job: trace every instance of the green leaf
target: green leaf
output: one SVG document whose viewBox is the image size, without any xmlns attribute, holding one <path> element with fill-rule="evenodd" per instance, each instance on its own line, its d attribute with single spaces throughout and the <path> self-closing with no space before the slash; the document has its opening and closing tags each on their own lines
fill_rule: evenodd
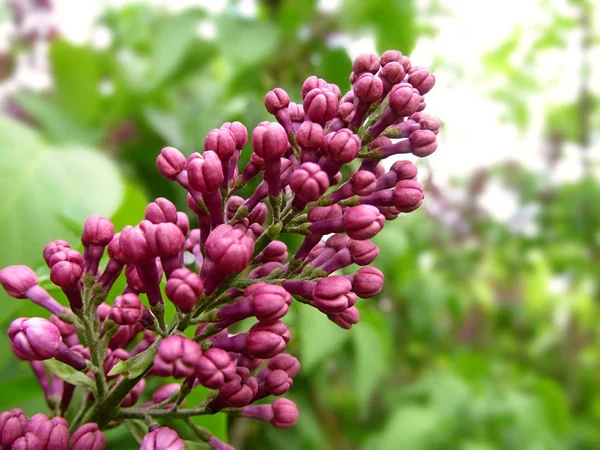
<svg viewBox="0 0 600 450">
<path fill-rule="evenodd" d="M 92 379 L 82 372 L 78 371 L 70 366 L 55 359 L 45 360 L 44 364 L 48 370 L 63 380 L 73 385 L 81 387 L 94 393 L 96 393 L 96 386 Z"/>
<path fill-rule="evenodd" d="M 230 60 L 232 65 L 238 70 L 242 69 L 246 66 L 254 65 L 264 60 L 275 51 L 278 39 L 278 31 L 275 25 L 270 22 L 252 21 L 237 19 L 230 17 L 224 17 L 217 22 L 218 29 L 217 38 L 216 40 L 219 50 L 224 57 Z"/>
<path fill-rule="evenodd" d="M 124 191 L 120 175 L 112 161 L 100 154 L 80 147 L 71 147 L 63 150 L 45 145 L 34 131 L 10 119 L 0 118 L 0 193 L 0 267 L 13 264 L 24 264 L 35 268 L 43 263 L 42 250 L 47 242 L 56 239 L 65 239 L 76 245 L 80 238 L 65 225 L 64 216 L 83 224 L 88 215 L 93 213 L 110 216 L 119 206 Z M 4 301 L 6 294 L 2 291 L 0 295 L 0 301 Z"/>
<path fill-rule="evenodd" d="M 361 311 L 361 320 L 357 325 L 353 327 L 351 332 L 355 348 L 354 388 L 362 412 L 366 412 L 371 394 L 387 371 L 390 359 L 386 352 L 389 348 L 389 344 L 393 339 L 390 326 L 385 320 L 379 321 L 371 312 L 365 311 Z"/>
<path fill-rule="evenodd" d="M 439 418 L 434 410 L 429 408 L 418 406 L 407 406 L 396 410 L 383 430 L 379 447 L 381 450 L 386 449 L 398 449 L 425 450 L 435 448 L 436 443 L 438 443 L 440 434 L 438 427 Z"/>
<path fill-rule="evenodd" d="M 299 309 L 299 325 L 300 347 L 301 361 L 304 373 L 308 373 L 315 369 L 325 358 L 340 348 L 350 336 L 348 331 L 342 329 L 327 319 L 325 315 L 314 308 L 307 305 L 301 305 Z"/>
<path fill-rule="evenodd" d="M 59 144 L 64 144 L 76 142 L 91 145 L 99 138 L 98 134 L 83 126 L 72 118 L 69 114 L 58 105 L 37 94 L 28 93 L 24 92 L 17 95 L 16 99 L 17 103 L 31 115 L 41 127 L 45 134 L 51 142 Z"/>
<path fill-rule="evenodd" d="M 101 95 L 99 90 L 101 78 L 98 57 L 89 47 L 79 47 L 62 39 L 53 42 L 50 52 L 53 67 L 54 87 L 58 102 L 72 117 L 77 118 L 82 124 L 93 125 L 101 112 Z"/>
<path fill-rule="evenodd" d="M 118 362 L 111 370 L 108 375 L 111 376 L 115 376 L 120 374 L 129 379 L 133 379 L 138 377 L 152 364 L 157 351 L 157 345 L 151 345 L 149 348 L 127 360 Z"/>
<path fill-rule="evenodd" d="M 174 16 L 165 21 L 155 35 L 155 39 L 153 45 L 146 80 L 144 87 L 149 90 L 157 87 L 179 68 L 186 55 L 186 54 L 197 39 L 196 30 L 200 17 L 198 9 L 193 11 Z"/>
</svg>

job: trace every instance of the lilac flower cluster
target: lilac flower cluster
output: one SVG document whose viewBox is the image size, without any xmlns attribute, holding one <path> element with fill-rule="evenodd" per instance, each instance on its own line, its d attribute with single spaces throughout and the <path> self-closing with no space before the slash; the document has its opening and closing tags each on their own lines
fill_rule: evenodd
<svg viewBox="0 0 600 450">
<path fill-rule="evenodd" d="M 187 190 L 188 205 L 197 219 L 197 228 L 192 229 L 187 215 L 162 197 L 148 204 L 143 221 L 116 232 L 108 217 L 89 216 L 81 235 L 82 253 L 61 239 L 47 244 L 42 253 L 50 271 L 50 280 L 62 290 L 70 305 L 66 309 L 39 285 L 35 272 L 26 266 L 11 266 L 0 270 L 0 283 L 12 297 L 31 300 L 52 314 L 49 320 L 40 317 L 15 319 L 8 331 L 11 347 L 18 358 L 28 361 L 45 394 L 53 418 L 38 414 L 28 420 L 20 409 L 0 415 L 0 448 L 27 449 L 103 449 L 107 440 L 101 430 L 121 423 L 146 427 L 140 449 L 149 450 L 184 449 L 184 442 L 175 430 L 157 425 L 160 418 L 181 418 L 199 438 L 216 449 L 232 448 L 189 420 L 192 416 L 219 412 L 262 420 L 280 428 L 293 426 L 299 416 L 295 403 L 282 397 L 266 404 L 262 399 L 287 393 L 300 369 L 299 360 L 284 352 L 292 336 L 284 319 L 294 300 L 319 310 L 340 327 L 349 329 L 359 321 L 357 298 L 372 298 L 382 290 L 384 275 L 371 265 L 380 251 L 371 240 L 388 221 L 418 208 L 423 200 L 423 188 L 417 180 L 417 167 L 408 160 L 397 160 L 387 171 L 380 161 L 390 156 L 411 153 L 421 158 L 435 151 L 439 122 L 424 112 L 424 95 L 434 86 L 434 77 L 426 69 L 412 66 L 409 58 L 394 50 L 380 56 L 361 55 L 354 61 L 350 91 L 342 96 L 338 87 L 312 75 L 303 83 L 301 94 L 303 103 L 295 104 L 280 87 L 265 95 L 265 107 L 277 121 L 259 123 L 251 132 L 252 153 L 248 164 L 238 169 L 239 159 L 250 138 L 246 127 L 239 122 L 227 123 L 207 134 L 203 151 L 186 157 L 176 148 L 165 147 L 157 158 L 158 172 Z M 161 385 L 139 408 L 134 406 L 143 395 L 147 377 L 171 377 L 182 382 Z M 203 403 L 185 407 L 186 397 L 199 384 L 211 390 Z M 82 392 L 81 408 L 68 425 L 65 418 L 77 386 Z M 304 236 L 299 248 L 291 251 L 278 237 L 287 232 Z M 262 172 L 263 178 L 248 198 L 235 195 Z M 123 292 L 107 303 L 111 290 L 122 273 L 127 283 Z M 168 322 L 165 317 L 165 296 L 177 309 Z M 243 320 L 249 327 L 247 332 L 229 333 Z M 354 264 L 361 266 L 353 275 L 341 270 Z"/>
</svg>

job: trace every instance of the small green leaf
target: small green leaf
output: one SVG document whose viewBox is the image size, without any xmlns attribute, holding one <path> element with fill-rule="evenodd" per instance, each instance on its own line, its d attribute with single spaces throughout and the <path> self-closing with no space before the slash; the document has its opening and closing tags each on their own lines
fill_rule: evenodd
<svg viewBox="0 0 600 450">
<path fill-rule="evenodd" d="M 63 380 L 73 385 L 78 386 L 95 393 L 96 389 L 95 383 L 85 374 L 75 369 L 70 366 L 55 359 L 45 360 L 44 364 L 48 370 Z"/>
<path fill-rule="evenodd" d="M 151 347 L 127 360 L 118 362 L 111 370 L 108 375 L 113 376 L 120 374 L 129 379 L 133 379 L 138 377 L 152 364 L 157 351 L 157 345 L 152 345 Z"/>
<path fill-rule="evenodd" d="M 313 370 L 328 356 L 340 348 L 351 335 L 348 331 L 342 329 L 327 319 L 325 315 L 314 308 L 306 305 L 301 305 L 299 309 L 299 328 L 301 361 L 304 373 L 308 373 Z"/>
</svg>

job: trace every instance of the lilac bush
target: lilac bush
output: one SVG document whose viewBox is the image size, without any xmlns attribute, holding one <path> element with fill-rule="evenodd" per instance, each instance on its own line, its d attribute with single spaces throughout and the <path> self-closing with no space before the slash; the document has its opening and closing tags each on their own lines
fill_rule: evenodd
<svg viewBox="0 0 600 450">
<path fill-rule="evenodd" d="M 299 415 L 295 404 L 286 398 L 267 399 L 287 393 L 300 369 L 299 360 L 284 352 L 292 336 L 284 318 L 294 301 L 319 310 L 340 328 L 349 329 L 359 321 L 358 298 L 374 298 L 381 290 L 385 276 L 371 265 L 380 251 L 371 240 L 389 221 L 418 208 L 423 200 L 423 188 L 417 180 L 417 167 L 408 160 L 395 161 L 387 171 L 380 161 L 391 156 L 405 154 L 426 157 L 436 149 L 440 122 L 425 113 L 424 95 L 434 86 L 434 76 L 397 51 L 388 51 L 381 55 L 361 55 L 353 62 L 352 89 L 342 96 L 338 87 L 312 75 L 302 84 L 302 104 L 293 103 L 285 90 L 277 88 L 265 95 L 265 107 L 277 120 L 259 123 L 250 134 L 253 153 L 244 168 L 237 163 L 250 138 L 247 128 L 239 122 L 227 123 L 207 134 L 203 151 L 186 157 L 174 147 L 163 148 L 155 162 L 160 173 L 187 191 L 188 204 L 197 221 L 197 228 L 191 229 L 188 216 L 162 197 L 149 204 L 142 220 L 117 232 L 108 217 L 92 216 L 86 220 L 81 238 L 83 253 L 61 239 L 47 244 L 43 252 L 52 282 L 64 292 L 70 307 L 64 307 L 39 285 L 35 272 L 26 266 L 11 266 L 0 270 L 0 283 L 11 297 L 31 300 L 51 314 L 51 318 L 17 318 L 7 330 L 16 357 L 29 362 L 52 412 L 27 418 L 19 408 L 0 414 L 0 444 L 2 448 L 103 449 L 107 442 L 102 430 L 134 420 L 145 425 L 145 436 L 138 436 L 142 450 L 184 449 L 185 443 L 175 430 L 158 425 L 164 419 L 180 419 L 201 440 L 216 449 L 232 448 L 190 419 L 195 416 L 221 413 L 259 419 L 279 428 L 293 427 Z M 199 384 L 210 390 L 202 404 L 185 405 L 187 396 Z M 144 393 L 147 377 L 178 379 L 178 383 L 165 383 L 153 393 Z M 289 232 L 304 236 L 298 250 L 290 250 L 278 237 Z M 236 194 L 262 173 L 262 179 L 247 199 Z M 228 329 L 247 319 L 252 323 L 247 331 L 231 335 Z M 121 274 L 127 279 L 124 292 L 110 292 Z M 82 405 L 68 424 L 64 418 L 74 402 Z M 165 296 L 177 311 L 169 321 L 165 315 Z M 340 271 L 354 264 L 362 266 L 351 276 Z M 78 386 L 82 401 L 72 402 Z M 150 400 L 135 407 L 143 393 Z"/>
</svg>

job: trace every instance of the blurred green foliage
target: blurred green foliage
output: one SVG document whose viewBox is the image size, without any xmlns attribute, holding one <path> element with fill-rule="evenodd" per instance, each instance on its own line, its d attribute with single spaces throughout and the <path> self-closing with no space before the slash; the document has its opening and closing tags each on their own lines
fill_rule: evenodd
<svg viewBox="0 0 600 450">
<path fill-rule="evenodd" d="M 491 450 L 496 449 L 592 449 L 600 447 L 599 267 L 600 183 L 590 175 L 577 182 L 558 185 L 549 182 L 549 176 L 507 162 L 463 180 L 466 201 L 450 203 L 431 181 L 427 203 L 442 207 L 404 217 L 385 228 L 375 241 L 383 249 L 376 263 L 387 276 L 380 298 L 359 302 L 362 321 L 349 332 L 339 329 L 314 309 L 296 305 L 287 318 L 295 337 L 289 347 L 302 361 L 302 370 L 289 394 L 298 404 L 302 415 L 295 429 L 279 430 L 240 418 L 227 423 L 223 415 L 198 419 L 218 435 L 227 435 L 237 449 Z M 169 144 L 188 154 L 202 149 L 205 133 L 226 121 L 239 120 L 251 127 L 269 116 L 261 106 L 265 92 L 280 85 L 298 102 L 301 82 L 314 73 L 347 90 L 351 61 L 344 47 L 336 43 L 339 35 L 374 35 L 379 52 L 392 47 L 410 54 L 420 32 L 430 31 L 421 25 L 412 0 L 341 1 L 339 12 L 319 11 L 316 1 L 266 0 L 259 2 L 256 17 L 241 16 L 234 2 L 216 17 L 199 8 L 173 14 L 139 3 L 105 11 L 98 23 L 112 32 L 111 44 L 103 50 L 57 38 L 50 47 L 53 87 L 48 93 L 18 92 L 13 99 L 32 126 L 0 118 L 0 265 L 30 264 L 47 280 L 40 253 L 46 241 L 61 238 L 75 244 L 86 214 L 110 214 L 117 228 L 139 221 L 148 199 L 165 195 L 185 211 L 185 196 L 157 174 L 154 163 L 158 150 Z M 530 114 L 523 93 L 544 87 L 508 61 L 522 40 L 518 32 L 484 59 L 484 66 L 502 80 L 493 96 L 508 103 L 511 118 L 525 128 Z M 6 334 L 0 333 L 0 411 L 19 406 L 29 414 L 45 410 L 43 396 L 28 368 L 10 354 Z M 536 211 L 526 221 L 533 234 L 518 224 L 498 221 L 477 205 L 479 192 L 489 183 L 497 183 L 517 197 L 521 212 Z M 575 103 L 548 108 L 548 129 L 559 129 L 574 142 L 581 133 Z M 578 25 L 558 15 L 531 46 L 532 55 L 561 44 L 564 35 Z M 4 330 L 16 316 L 41 314 L 35 306 L 0 295 L 0 321 Z M 124 429 L 109 431 L 110 448 L 137 448 L 134 441 Z M 205 394 L 197 388 L 189 402 L 199 402 Z M 199 25 L 215 33 L 198 34 Z"/>
</svg>

